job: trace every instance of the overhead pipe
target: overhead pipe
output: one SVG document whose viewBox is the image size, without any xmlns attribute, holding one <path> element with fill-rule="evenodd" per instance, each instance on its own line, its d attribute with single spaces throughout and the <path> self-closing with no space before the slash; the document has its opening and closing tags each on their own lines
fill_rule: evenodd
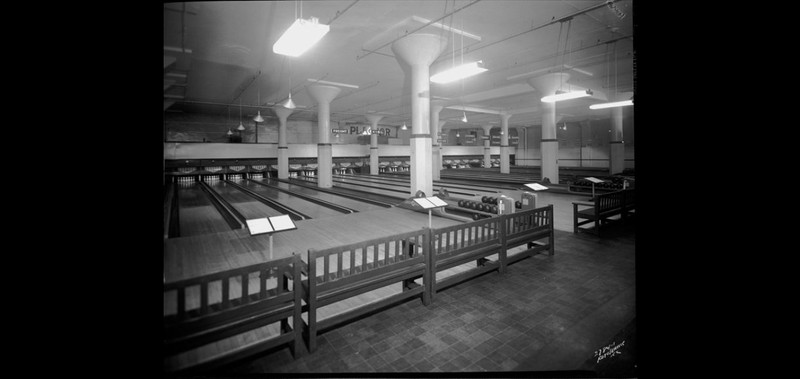
<svg viewBox="0 0 800 379">
<path fill-rule="evenodd" d="M 608 5 L 619 0 L 609 0 L 598 4 L 594 5 L 559 18 L 555 18 L 549 21 L 522 32 L 512 35 L 476 48 L 468 51 L 471 53 L 498 43 L 503 42 L 509 39 L 514 38 L 559 22 L 568 21 L 574 17 Z M 462 48 L 460 52 L 466 49 Z"/>
</svg>

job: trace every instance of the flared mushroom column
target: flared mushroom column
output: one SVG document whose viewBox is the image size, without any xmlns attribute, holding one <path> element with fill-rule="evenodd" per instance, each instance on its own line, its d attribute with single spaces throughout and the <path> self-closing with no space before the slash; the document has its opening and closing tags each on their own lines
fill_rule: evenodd
<svg viewBox="0 0 800 379">
<path fill-rule="evenodd" d="M 549 182 L 555 184 L 559 183 L 558 156 L 558 142 L 556 132 L 556 103 L 541 102 L 542 116 L 541 163 L 542 179 L 547 178 Z M 551 73 L 542 76 L 528 79 L 528 83 L 538 91 L 537 95 L 539 98 L 550 95 L 554 95 L 556 90 L 560 85 L 568 80 L 570 74 L 558 73 Z"/>
<path fill-rule="evenodd" d="M 287 140 L 287 119 L 293 112 L 293 110 L 280 106 L 278 106 L 273 109 L 277 115 L 279 120 L 278 141 L 278 151 L 277 155 L 278 159 L 278 179 L 289 179 L 289 154 Z"/>
<path fill-rule="evenodd" d="M 373 133 L 370 137 L 370 175 L 379 175 L 379 161 L 378 134 Z M 368 115 L 364 117 L 371 123 L 371 130 L 373 131 L 377 130 L 378 122 L 384 117 L 379 115 Z"/>
<path fill-rule="evenodd" d="M 441 156 L 440 154 L 441 146 L 438 140 L 439 138 L 439 133 L 441 125 L 439 119 L 439 115 L 444 106 L 436 104 L 431 104 L 431 110 L 430 114 L 431 118 L 430 124 L 432 140 L 432 162 L 431 166 L 432 170 L 432 180 L 440 180 L 441 162 Z"/>
<path fill-rule="evenodd" d="M 500 115 L 502 120 L 501 127 L 500 155 L 500 172 L 506 174 L 510 174 L 509 139 L 508 122 L 511 115 L 509 114 L 501 113 Z"/>
<path fill-rule="evenodd" d="M 483 142 L 484 146 L 483 153 L 483 161 L 484 167 L 488 168 L 492 168 L 491 159 L 491 146 L 490 148 L 491 141 L 491 137 L 490 132 L 493 125 L 483 125 L 482 128 L 484 132 L 483 137 Z"/>
<path fill-rule="evenodd" d="M 339 93 L 341 89 L 333 86 L 319 85 L 313 85 L 308 87 L 308 91 L 312 98 L 317 102 L 318 112 L 318 132 L 319 136 L 318 149 L 318 174 L 317 185 L 322 188 L 332 188 L 332 146 L 330 142 L 330 103 Z"/>
<path fill-rule="evenodd" d="M 610 155 L 610 169 L 609 173 L 612 175 L 620 173 L 624 170 L 624 158 L 625 152 L 623 134 L 623 112 L 626 107 L 616 107 L 611 109 L 611 122 Z M 624 92 L 617 95 L 615 99 L 610 99 L 610 101 L 620 101 L 630 99 L 632 92 Z"/>
<path fill-rule="evenodd" d="M 429 66 L 442 52 L 446 48 L 447 38 L 434 34 L 412 34 L 394 42 L 391 47 L 400 64 L 405 63 L 411 67 L 411 95 L 412 117 L 412 133 L 410 137 L 410 153 L 411 157 L 410 170 L 410 195 L 414 196 L 418 190 L 423 191 L 427 197 L 433 195 L 432 170 L 432 147 L 430 129 L 430 95 Z"/>
</svg>

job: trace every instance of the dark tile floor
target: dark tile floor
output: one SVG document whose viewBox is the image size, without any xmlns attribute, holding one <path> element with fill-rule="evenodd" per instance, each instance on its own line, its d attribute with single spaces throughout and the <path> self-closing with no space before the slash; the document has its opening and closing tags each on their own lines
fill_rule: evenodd
<svg viewBox="0 0 800 379">
<path fill-rule="evenodd" d="M 493 272 L 438 293 L 433 303 L 426 307 L 417 299 L 398 305 L 325 333 L 319 340 L 319 350 L 294 360 L 287 347 L 219 370 L 213 374 L 279 373 L 457 372 L 499 372 L 510 371 L 591 370 L 592 356 L 635 319 L 635 263 L 634 250 L 635 234 L 632 223 L 608 226 L 602 239 L 589 235 L 556 230 L 556 252 L 554 256 L 541 255 L 510 265 L 506 274 Z M 607 359 L 605 365 L 617 358 L 632 355 L 623 345 L 618 354 Z M 615 376 L 606 371 L 604 376 Z"/>
</svg>

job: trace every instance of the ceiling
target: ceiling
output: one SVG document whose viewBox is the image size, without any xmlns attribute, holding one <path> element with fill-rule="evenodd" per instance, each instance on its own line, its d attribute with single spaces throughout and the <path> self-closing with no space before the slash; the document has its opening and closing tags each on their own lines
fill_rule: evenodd
<svg viewBox="0 0 800 379">
<path fill-rule="evenodd" d="M 399 1 L 377 0 L 197 2 L 164 4 L 164 111 L 224 115 L 231 111 L 252 117 L 259 109 L 264 117 L 276 117 L 270 107 L 286 99 L 290 91 L 298 108 L 289 119 L 316 120 L 316 104 L 305 89 L 317 80 L 346 84 L 331 105 L 331 122 L 366 122 L 365 113 L 385 114 L 380 124 L 398 125 L 411 122 L 410 81 L 391 49 L 391 42 L 407 33 L 434 33 L 448 38 L 448 46 L 430 68 L 431 75 L 460 62 L 482 60 L 488 71 L 462 81 L 448 84 L 431 83 L 432 99 L 447 107 L 440 113 L 440 120 L 447 120 L 446 128 L 463 127 L 467 128 L 500 123 L 499 112 L 512 113 L 509 126 L 541 125 L 540 98 L 544 95 L 528 83 L 528 79 L 550 73 L 564 72 L 570 75 L 563 89 L 591 89 L 595 96 L 556 103 L 558 120 L 577 121 L 610 117 L 610 110 L 589 110 L 589 105 L 626 92 L 630 95 L 634 90 L 633 1 L 447 0 Z M 320 23 L 330 25 L 330 32 L 308 52 L 296 59 L 272 53 L 272 45 L 300 14 L 304 18 L 317 17 Z M 467 107 L 468 123 L 461 123 L 462 111 L 448 107 Z"/>
</svg>

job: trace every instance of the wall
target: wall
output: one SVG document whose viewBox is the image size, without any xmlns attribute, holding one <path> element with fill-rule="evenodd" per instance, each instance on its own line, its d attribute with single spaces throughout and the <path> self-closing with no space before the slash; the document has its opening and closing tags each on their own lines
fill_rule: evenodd
<svg viewBox="0 0 800 379">
<path fill-rule="evenodd" d="M 565 122 L 558 122 L 557 127 L 557 134 L 559 152 L 558 157 L 558 165 L 562 167 L 597 167 L 608 168 L 610 156 L 610 139 L 611 119 L 600 119 L 577 122 L 566 122 L 566 130 L 563 129 Z M 541 166 L 541 125 L 534 125 L 520 128 L 520 138 L 521 144 L 517 150 L 516 164 L 520 166 Z M 623 119 L 623 133 L 625 145 L 625 168 L 635 168 L 635 142 L 633 118 L 629 113 Z"/>
</svg>

